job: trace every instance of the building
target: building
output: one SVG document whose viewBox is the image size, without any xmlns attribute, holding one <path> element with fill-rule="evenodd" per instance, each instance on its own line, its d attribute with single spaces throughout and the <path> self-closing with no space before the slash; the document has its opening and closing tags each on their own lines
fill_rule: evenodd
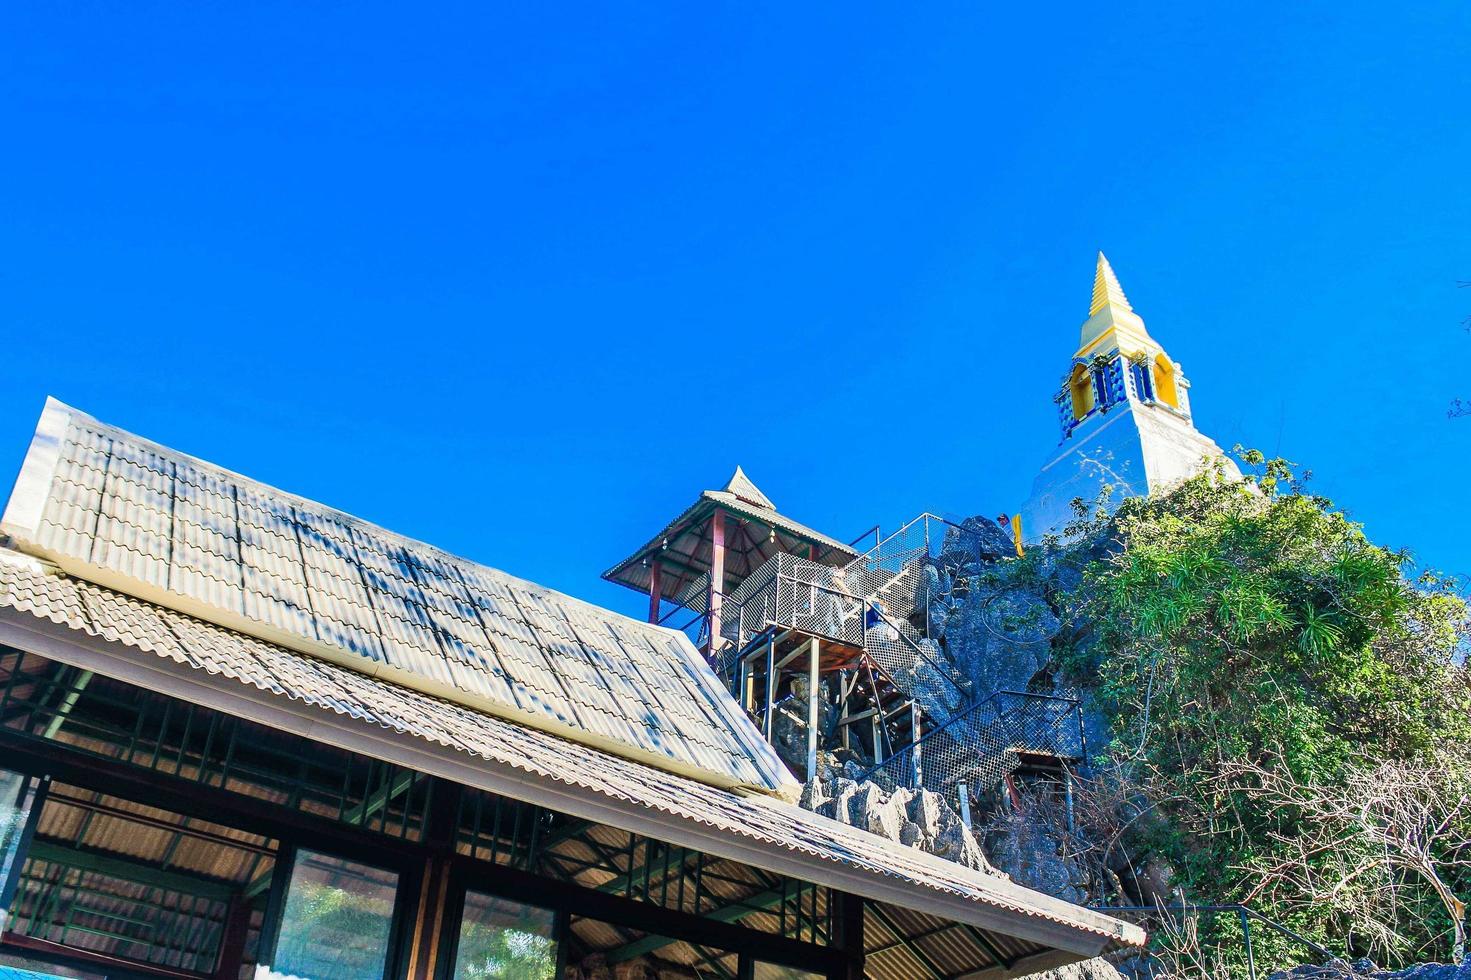
<svg viewBox="0 0 1471 980">
<path fill-rule="evenodd" d="M 0 976 L 186 980 L 555 977 L 570 967 L 602 962 L 610 975 L 743 979 L 1015 977 L 1144 940 L 1137 928 L 821 817 L 793 804 L 798 783 L 682 632 L 616 615 L 145 440 L 48 400 L 0 526 Z M 779 523 L 759 491 L 738 481 L 680 519 L 724 549 L 736 540 L 723 514 L 745 515 L 736 549 L 759 561 L 762 530 L 818 567 L 845 546 Z M 683 595 L 727 556 L 682 543 L 672 530 L 654 545 L 669 561 L 648 567 L 656 616 L 666 569 L 686 565 L 667 587 Z M 641 577 L 639 556 L 616 574 Z"/>
<path fill-rule="evenodd" d="M 1181 367 L 1147 331 L 1143 319 L 1134 311 L 1107 259 L 1099 252 L 1088 319 L 1082 324 L 1080 344 L 1054 397 L 1060 429 L 1060 443 L 1037 475 L 1029 498 L 1015 523 L 1018 540 L 1031 543 L 1062 530 L 1074 517 L 1073 500 L 1093 504 L 1107 486 L 1113 501 L 1157 492 L 1201 471 L 1207 460 L 1219 461 L 1228 475 L 1239 478 L 1239 471 L 1211 439 L 1194 428 L 1189 383 Z"/>
</svg>

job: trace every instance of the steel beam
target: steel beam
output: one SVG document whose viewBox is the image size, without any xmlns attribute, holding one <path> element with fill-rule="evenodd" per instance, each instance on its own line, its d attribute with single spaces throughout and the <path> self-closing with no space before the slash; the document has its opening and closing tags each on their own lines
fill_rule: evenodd
<svg viewBox="0 0 1471 980">
<path fill-rule="evenodd" d="M 80 848 L 48 838 L 38 838 L 32 842 L 27 854 L 29 858 L 78 870 L 93 872 L 115 878 L 217 901 L 227 902 L 239 892 L 235 885 L 218 880 L 165 870 L 131 857 L 103 853 L 91 848 Z"/>
<path fill-rule="evenodd" d="M 734 923 L 751 915 L 768 910 L 782 903 L 787 896 L 780 890 L 773 889 L 706 914 L 702 918 L 719 923 Z M 639 940 L 609 952 L 605 960 L 610 964 L 625 962 L 685 940 L 656 935 L 649 935 Z"/>
</svg>

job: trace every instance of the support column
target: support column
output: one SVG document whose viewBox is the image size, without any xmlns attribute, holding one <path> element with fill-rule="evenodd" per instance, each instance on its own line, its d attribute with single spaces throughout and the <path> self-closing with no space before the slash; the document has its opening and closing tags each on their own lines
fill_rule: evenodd
<svg viewBox="0 0 1471 980">
<path fill-rule="evenodd" d="M 648 617 L 648 623 L 657 624 L 661 617 L 661 591 L 662 587 L 661 578 L 662 565 L 657 558 L 652 559 L 650 570 L 650 601 Z"/>
<path fill-rule="evenodd" d="M 710 535 L 711 545 L 710 591 L 708 618 L 709 641 L 706 653 L 708 658 L 713 661 L 720 648 L 721 632 L 721 617 L 725 576 L 725 529 L 724 512 L 718 509 L 712 514 Z"/>
<path fill-rule="evenodd" d="M 774 713 L 775 691 L 777 681 L 775 659 L 775 637 L 771 636 L 768 640 L 765 662 L 765 673 L 766 681 L 765 688 L 763 722 L 765 738 L 769 743 L 772 739 L 774 726 Z"/>
<path fill-rule="evenodd" d="M 840 730 L 842 747 L 846 750 L 851 748 L 850 725 L 850 713 L 851 692 L 845 690 L 841 673 L 839 679 L 839 689 L 842 699 L 840 710 L 839 730 Z"/>
<path fill-rule="evenodd" d="M 917 701 L 911 701 L 910 706 L 911 736 L 911 758 L 914 782 L 914 788 L 918 789 L 923 786 L 922 755 L 921 743 L 923 736 L 920 709 Z"/>
<path fill-rule="evenodd" d="M 865 900 L 858 896 L 834 890 L 830 896 L 835 906 L 833 917 L 835 932 L 833 944 L 843 957 L 842 966 L 829 974 L 829 980 L 863 980 L 865 973 L 865 951 L 864 922 Z"/>
<path fill-rule="evenodd" d="M 817 774 L 818 733 L 820 698 L 819 691 L 819 664 L 820 642 L 816 636 L 810 640 L 809 649 L 807 775 L 808 780 L 814 779 Z"/>
<path fill-rule="evenodd" d="M 421 879 L 420 898 L 409 947 L 407 973 L 408 980 L 430 980 L 439 975 L 440 939 L 443 933 L 449 898 L 449 883 L 451 875 L 450 858 L 443 855 L 434 855 L 426 858 Z"/>
<path fill-rule="evenodd" d="M 215 980 L 238 980 L 241 968 L 251 920 L 252 911 L 246 898 L 238 895 L 230 901 L 226 917 L 218 964 L 213 976 Z"/>
</svg>

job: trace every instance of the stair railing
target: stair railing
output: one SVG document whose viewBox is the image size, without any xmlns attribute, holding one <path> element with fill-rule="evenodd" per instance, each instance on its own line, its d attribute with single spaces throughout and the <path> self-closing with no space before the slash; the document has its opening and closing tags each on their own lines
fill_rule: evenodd
<svg viewBox="0 0 1471 980">
<path fill-rule="evenodd" d="M 1247 906 L 1238 904 L 1200 905 L 1184 904 L 1151 906 L 1090 906 L 1096 910 L 1112 915 L 1120 913 L 1161 915 L 1165 913 L 1179 914 L 1182 918 L 1190 914 L 1227 914 L 1237 918 L 1242 932 L 1244 951 L 1247 961 L 1249 980 L 1257 980 L 1258 974 L 1252 936 L 1252 922 L 1257 923 L 1312 952 L 1323 963 L 1338 957 L 1326 948 Z"/>
</svg>

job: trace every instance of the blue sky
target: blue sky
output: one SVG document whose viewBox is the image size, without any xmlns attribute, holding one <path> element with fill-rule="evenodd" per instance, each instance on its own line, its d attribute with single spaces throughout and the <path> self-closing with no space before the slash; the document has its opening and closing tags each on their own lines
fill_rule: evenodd
<svg viewBox="0 0 1471 980">
<path fill-rule="evenodd" d="M 518 574 L 637 614 L 640 600 L 596 577 L 739 463 L 787 513 L 843 538 L 929 510 L 958 513 L 1014 511 L 1057 437 L 1051 398 L 1086 314 L 1095 249 L 1106 250 L 1135 306 L 1191 378 L 1198 424 L 1226 447 L 1239 441 L 1298 460 L 1378 538 L 1443 568 L 1471 572 L 1471 420 L 1447 420 L 1448 401 L 1471 396 L 1471 287 L 1471 106 L 1471 6 L 1446 4 L 1103 5 L 647 5 L 11 4 L 0 15 L 0 183 L 0 324 L 7 358 L 0 398 L 0 482 L 17 469 L 46 393 L 117 425 Z"/>
</svg>

